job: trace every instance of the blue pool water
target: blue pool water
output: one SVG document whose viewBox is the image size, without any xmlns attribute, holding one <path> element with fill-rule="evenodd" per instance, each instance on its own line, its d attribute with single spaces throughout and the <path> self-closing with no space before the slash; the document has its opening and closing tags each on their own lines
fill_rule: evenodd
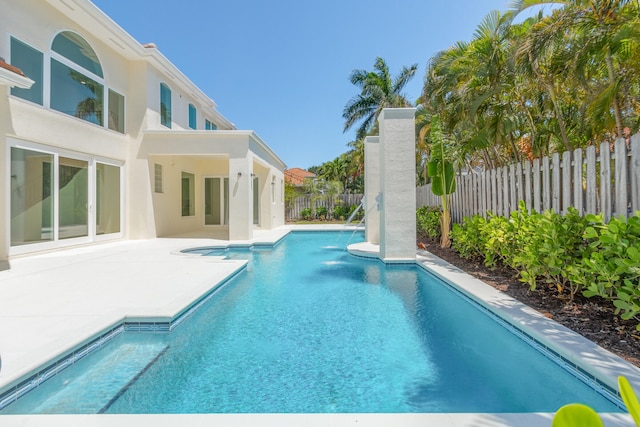
<svg viewBox="0 0 640 427">
<path fill-rule="evenodd" d="M 583 402 L 602 412 L 616 412 L 620 409 L 487 316 L 477 306 L 422 269 L 411 265 L 393 266 L 349 256 L 343 249 L 348 240 L 362 240 L 362 235 L 346 233 L 294 233 L 274 248 L 254 250 L 226 250 L 228 257 L 249 260 L 248 268 L 217 291 L 211 299 L 169 334 L 123 333 L 104 349 L 88 357 L 1 412 L 6 413 L 104 413 L 393 412 L 553 412 L 566 403 Z"/>
</svg>

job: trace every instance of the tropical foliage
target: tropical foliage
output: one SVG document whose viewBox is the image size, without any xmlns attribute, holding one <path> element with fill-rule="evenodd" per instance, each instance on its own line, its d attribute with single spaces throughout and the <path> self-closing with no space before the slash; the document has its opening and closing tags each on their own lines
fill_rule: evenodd
<svg viewBox="0 0 640 427">
<path fill-rule="evenodd" d="M 491 168 L 520 160 L 573 149 L 627 135 L 638 130 L 640 119 L 640 20 L 638 1 L 625 0 L 516 0 L 508 13 L 493 11 L 482 20 L 470 41 L 461 41 L 432 57 L 428 64 L 417 120 L 418 150 L 429 150 L 430 140 L 423 128 L 429 126 L 431 115 L 439 115 L 444 132 L 452 136 L 457 146 L 458 164 L 462 166 Z M 514 25 L 514 18 L 529 7 L 553 2 L 560 6 L 547 16 L 540 14 Z M 418 164 L 425 155 L 417 153 Z M 418 168 L 418 174 L 424 174 L 424 168 Z"/>
<path fill-rule="evenodd" d="M 350 78 L 351 83 L 360 89 L 360 93 L 348 101 L 343 110 L 343 116 L 345 120 L 344 131 L 350 130 L 356 123 L 361 122 L 357 132 L 357 140 L 361 140 L 376 127 L 376 120 L 383 108 L 392 108 L 409 107 L 413 105 L 402 92 L 405 86 L 415 74 L 418 65 L 414 64 L 409 67 L 405 66 L 395 78 L 392 77 L 388 66 L 383 58 L 377 57 L 374 64 L 374 71 L 370 71 L 358 69 L 352 71 Z"/>
<path fill-rule="evenodd" d="M 542 285 L 555 289 L 559 296 L 567 296 L 570 300 L 578 293 L 588 298 L 598 297 L 611 302 L 617 314 L 624 320 L 636 320 L 640 331 L 640 211 L 629 218 L 615 218 L 606 224 L 599 215 L 579 216 L 573 208 L 564 216 L 551 211 L 540 213 L 528 211 L 522 202 L 519 211 L 514 211 L 509 218 L 491 215 L 486 218 L 477 215 L 464 219 L 463 224 L 455 224 L 451 233 L 453 249 L 465 258 L 482 260 L 489 267 L 502 266 L 514 269 L 521 281 L 533 289 Z"/>
</svg>

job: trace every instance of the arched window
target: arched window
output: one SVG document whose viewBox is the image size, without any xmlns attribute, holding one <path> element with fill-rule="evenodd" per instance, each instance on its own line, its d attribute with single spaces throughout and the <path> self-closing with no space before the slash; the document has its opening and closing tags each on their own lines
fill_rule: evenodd
<svg viewBox="0 0 640 427">
<path fill-rule="evenodd" d="M 54 38 L 52 45 L 52 51 L 56 52 L 88 71 L 101 78 L 104 77 L 101 65 L 94 50 L 91 47 L 82 37 L 69 31 L 63 31 Z"/>
<path fill-rule="evenodd" d="M 51 90 L 50 107 L 54 109 L 99 125 L 104 125 L 104 87 L 103 70 L 95 52 L 87 42 L 79 35 L 69 31 L 60 32 L 54 39 L 51 48 Z"/>
</svg>

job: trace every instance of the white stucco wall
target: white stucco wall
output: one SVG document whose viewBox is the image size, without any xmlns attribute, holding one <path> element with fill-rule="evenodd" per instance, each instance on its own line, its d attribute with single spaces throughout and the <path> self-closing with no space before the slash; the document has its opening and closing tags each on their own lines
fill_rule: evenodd
<svg viewBox="0 0 640 427">
<path fill-rule="evenodd" d="M 380 211 L 378 203 L 378 197 L 381 191 L 380 184 L 380 148 L 379 137 L 375 136 L 370 136 L 365 138 L 364 144 L 365 178 L 365 199 L 366 203 L 365 210 L 365 241 L 371 243 L 380 244 Z"/>
<path fill-rule="evenodd" d="M 42 0 L 24 0 L 3 8 L 0 17 L 0 55 L 10 61 L 10 35 L 43 53 L 44 69 L 43 93 L 44 105 L 40 106 L 8 94 L 9 88 L 0 85 L 0 196 L 3 208 L 0 214 L 0 261 L 9 256 L 9 216 L 8 212 L 9 196 L 7 178 L 9 173 L 8 142 L 66 156 L 117 164 L 123 167 L 123 225 L 118 238 L 147 238 L 204 230 L 203 209 L 203 176 L 228 176 L 230 180 L 230 193 L 237 195 L 231 200 L 230 215 L 238 218 L 231 233 L 238 238 L 250 238 L 253 230 L 250 178 L 254 170 L 260 176 L 261 228 L 273 228 L 284 224 L 283 175 L 284 165 L 263 141 L 250 131 L 229 131 L 235 126 L 215 110 L 215 104 L 154 48 L 146 49 L 104 17 L 91 2 L 79 0 L 71 11 L 64 4 Z M 48 108 L 50 49 L 52 40 L 60 31 L 75 31 L 91 45 L 100 61 L 103 70 L 105 87 L 125 96 L 125 135 Z M 180 207 L 182 170 L 195 174 L 195 216 L 182 218 Z M 172 126 L 170 130 L 160 124 L 160 82 L 166 83 L 172 90 Z M 153 191 L 153 163 L 157 161 L 163 165 L 165 192 L 160 196 Z M 198 131 L 188 130 L 189 103 L 196 107 Z M 162 130 L 170 133 L 145 145 L 145 131 Z M 205 118 L 217 124 L 219 131 L 204 132 Z M 275 176 L 275 197 L 272 201 L 271 181 Z M 237 172 L 242 172 L 243 179 L 237 180 Z M 0 5 L 5 5 L 9 0 L 0 0 Z"/>
<path fill-rule="evenodd" d="M 380 257 L 386 261 L 415 259 L 416 254 L 415 175 L 415 108 L 403 108 L 401 109 L 383 109 L 378 120 L 380 131 L 380 185 L 382 193 L 382 210 L 380 216 Z"/>
</svg>

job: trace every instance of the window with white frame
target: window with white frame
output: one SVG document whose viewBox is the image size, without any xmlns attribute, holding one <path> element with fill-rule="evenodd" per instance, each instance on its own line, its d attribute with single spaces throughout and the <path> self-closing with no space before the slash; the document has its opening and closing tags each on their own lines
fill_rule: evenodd
<svg viewBox="0 0 640 427">
<path fill-rule="evenodd" d="M 163 193 L 163 169 L 161 164 L 154 164 L 154 192 L 157 193 Z"/>
<path fill-rule="evenodd" d="M 197 129 L 197 112 L 196 108 L 193 104 L 189 104 L 188 108 L 189 122 L 189 128 L 194 130 Z"/>
<path fill-rule="evenodd" d="M 171 128 L 172 119 L 171 114 L 171 90 L 166 84 L 162 83 L 160 85 L 160 108 L 161 124 L 166 127 Z"/>
<path fill-rule="evenodd" d="M 51 87 L 50 108 L 102 126 L 104 125 L 104 83 L 102 67 L 93 49 L 84 39 L 75 33 L 69 31 L 65 31 L 58 34 L 53 40 L 51 48 Z"/>
<path fill-rule="evenodd" d="M 43 53 L 31 47 L 25 43 L 11 36 L 10 42 L 11 64 L 18 68 L 28 77 L 35 82 L 29 89 L 24 89 L 15 87 L 11 88 L 11 94 L 43 106 L 43 81 L 44 57 Z"/>
<path fill-rule="evenodd" d="M 182 172 L 181 185 L 182 215 L 183 217 L 195 215 L 195 178 L 194 174 L 186 172 Z"/>
<path fill-rule="evenodd" d="M 217 130 L 217 128 L 216 124 L 211 121 L 207 119 L 205 121 L 205 130 Z"/>
</svg>

